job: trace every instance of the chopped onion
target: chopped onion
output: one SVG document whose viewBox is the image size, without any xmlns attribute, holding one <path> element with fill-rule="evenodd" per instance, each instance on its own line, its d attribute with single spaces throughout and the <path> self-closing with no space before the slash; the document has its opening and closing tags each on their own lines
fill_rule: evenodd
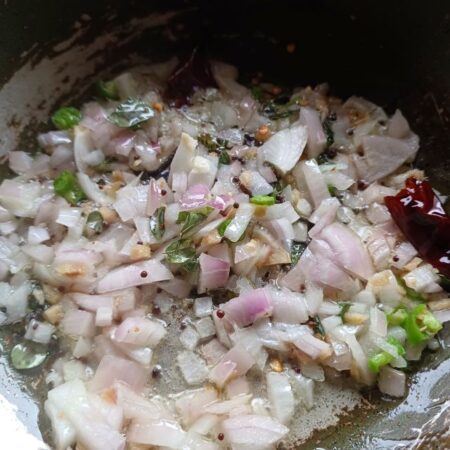
<svg viewBox="0 0 450 450">
<path fill-rule="evenodd" d="M 299 169 L 294 173 L 299 174 L 300 172 L 305 181 L 307 188 L 315 207 L 318 208 L 322 201 L 330 197 L 329 191 L 324 178 L 316 161 L 314 160 L 307 160 L 299 163 L 298 167 Z"/>
<path fill-rule="evenodd" d="M 273 307 L 273 320 L 286 323 L 305 323 L 308 319 L 307 305 L 303 295 L 289 291 L 286 287 L 281 289 L 271 289 L 271 299 Z"/>
<path fill-rule="evenodd" d="M 276 133 L 267 141 L 262 145 L 259 151 L 263 153 L 265 161 L 266 161 L 273 165 L 283 174 L 292 170 L 302 154 L 306 144 L 308 136 L 306 127 L 298 124 L 293 124 L 290 128 L 282 130 Z"/>
<path fill-rule="evenodd" d="M 127 434 L 127 439 L 131 442 L 141 444 L 145 444 L 153 446 L 159 446 L 171 448 L 181 448 L 180 446 L 183 442 L 185 438 L 185 433 L 177 422 L 162 419 L 158 420 L 141 422 L 133 422 L 129 428 Z"/>
<path fill-rule="evenodd" d="M 404 372 L 394 369 L 390 367 L 386 366 L 381 369 L 378 381 L 378 386 L 381 392 L 394 397 L 404 397 L 406 389 L 406 377 Z"/>
<path fill-rule="evenodd" d="M 320 236 L 327 241 L 336 256 L 335 262 L 340 265 L 353 274 L 366 280 L 371 277 L 374 271 L 371 261 L 366 249 L 356 234 L 343 224 L 335 223 L 326 227 L 321 231 Z"/>
<path fill-rule="evenodd" d="M 203 293 L 210 289 L 215 289 L 226 286 L 228 280 L 230 268 L 230 263 L 221 259 L 213 257 L 204 253 L 202 253 L 199 258 L 200 269 L 199 284 L 197 289 L 198 293 Z"/>
<path fill-rule="evenodd" d="M 161 281 L 169 280 L 173 278 L 172 273 L 161 263 L 155 260 L 142 261 L 143 262 L 120 267 L 111 271 L 101 279 L 99 281 L 97 285 L 97 292 L 101 293 L 124 289 L 135 286 L 139 286 L 156 282 Z"/>
<path fill-rule="evenodd" d="M 177 354 L 177 363 L 186 382 L 190 385 L 196 385 L 200 384 L 206 380 L 209 372 L 203 359 L 196 354 L 191 351 L 184 351 Z"/>
<path fill-rule="evenodd" d="M 50 239 L 50 237 L 49 233 L 47 229 L 43 227 L 34 226 L 30 226 L 28 229 L 27 240 L 28 240 L 28 244 L 33 245 L 37 245 Z"/>
<path fill-rule="evenodd" d="M 241 237 L 245 231 L 254 213 L 255 209 L 253 205 L 248 203 L 243 203 L 245 204 L 240 204 L 235 216 L 227 227 L 225 231 L 224 236 L 232 242 L 237 242 Z"/>
<path fill-rule="evenodd" d="M 307 333 L 297 336 L 293 343 L 296 347 L 309 356 L 313 359 L 324 358 L 330 356 L 331 352 L 331 348 L 329 344 Z"/>
<path fill-rule="evenodd" d="M 113 318 L 113 312 L 112 307 L 106 307 L 102 306 L 104 307 L 99 307 L 96 312 L 95 321 L 95 325 L 98 327 L 104 327 L 109 326 L 112 324 Z"/>
<path fill-rule="evenodd" d="M 164 281 L 157 283 L 157 286 L 165 291 L 169 294 L 174 296 L 178 298 L 184 298 L 188 296 L 192 288 L 191 284 L 187 281 L 180 278 L 174 278 L 168 281 Z"/>
<path fill-rule="evenodd" d="M 181 416 L 181 423 L 187 428 L 205 412 L 205 407 L 210 404 L 217 401 L 218 397 L 216 390 L 208 388 L 203 388 L 199 389 L 185 391 L 176 398 L 175 403 L 176 412 Z"/>
<path fill-rule="evenodd" d="M 278 421 L 284 424 L 288 424 L 294 414 L 294 398 L 291 385 L 289 381 L 289 378 L 285 373 L 269 372 L 266 377 L 268 397 L 272 407 L 273 414 Z"/>
<path fill-rule="evenodd" d="M 91 200 L 99 205 L 104 206 L 111 205 L 112 201 L 107 195 L 102 192 L 98 186 L 89 176 L 84 173 L 79 172 L 77 176 L 80 186 L 90 200 Z"/>
<path fill-rule="evenodd" d="M 70 423 L 75 431 L 77 441 L 83 446 L 97 450 L 124 450 L 126 444 L 125 437 L 104 420 L 97 409 L 90 404 L 86 390 L 81 380 L 72 380 L 61 385 L 50 391 L 48 395 L 48 402 L 54 406 L 58 413 L 52 415 L 55 420 L 62 420 Z M 46 408 L 47 411 L 52 410 L 51 406 Z M 66 426 L 65 432 L 71 432 Z"/>
<path fill-rule="evenodd" d="M 247 292 L 240 296 L 233 299 L 222 305 L 222 309 L 225 313 L 226 319 L 235 322 L 239 327 L 249 325 L 260 318 L 270 316 L 273 309 L 271 295 L 267 288 L 260 288 Z"/>
<path fill-rule="evenodd" d="M 274 444 L 288 433 L 289 429 L 283 425 L 267 416 L 251 415 L 244 415 L 242 416 L 233 416 L 223 421 L 222 425 L 226 439 L 231 445 L 269 446 Z"/>
<path fill-rule="evenodd" d="M 265 179 L 265 178 L 255 171 L 243 170 L 239 176 L 239 180 L 242 186 L 244 186 L 247 191 L 251 192 L 252 196 L 267 195 L 273 192 L 273 188 Z"/>
<path fill-rule="evenodd" d="M 115 341 L 142 346 L 149 346 L 152 348 L 156 347 L 161 340 L 166 334 L 165 328 L 157 322 L 145 318 L 133 317 L 129 317 L 120 324 L 115 331 L 113 337 Z"/>
<path fill-rule="evenodd" d="M 306 126 L 308 135 L 306 149 L 308 158 L 316 158 L 324 149 L 327 141 L 320 118 L 319 112 L 313 108 L 305 107 L 300 108 L 299 124 Z"/>
<path fill-rule="evenodd" d="M 120 381 L 125 383 L 133 389 L 137 391 L 143 388 L 147 380 L 148 375 L 146 370 L 141 366 L 135 362 L 131 361 L 111 355 L 105 355 L 101 360 L 98 366 L 93 379 L 89 382 L 89 386 L 92 391 L 99 391 L 111 387 L 115 382 Z"/>
<path fill-rule="evenodd" d="M 431 293 L 440 292 L 442 289 L 439 284 L 439 276 L 434 268 L 429 264 L 425 264 L 411 271 L 403 277 L 404 280 L 407 286 L 419 292 Z"/>
<path fill-rule="evenodd" d="M 32 318 L 28 324 L 24 338 L 39 343 L 44 344 L 48 344 L 50 341 L 54 332 L 56 331 L 56 328 L 52 325 L 48 323 L 44 322 L 40 322 Z"/>
<path fill-rule="evenodd" d="M 95 319 L 93 314 L 89 312 L 80 310 L 71 310 L 66 312 L 62 321 L 61 326 L 64 333 L 73 336 L 77 336 L 90 337 L 95 335 Z"/>
</svg>

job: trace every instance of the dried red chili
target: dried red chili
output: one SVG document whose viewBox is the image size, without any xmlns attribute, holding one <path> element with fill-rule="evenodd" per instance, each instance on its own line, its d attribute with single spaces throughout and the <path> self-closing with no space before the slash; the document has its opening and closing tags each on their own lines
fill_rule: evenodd
<svg viewBox="0 0 450 450">
<path fill-rule="evenodd" d="M 428 182 L 411 177 L 406 180 L 405 187 L 395 196 L 385 197 L 385 203 L 397 225 L 405 236 L 416 249 L 421 257 L 435 267 L 446 277 L 450 277 L 450 218 L 445 212 L 441 203 Z"/>
<path fill-rule="evenodd" d="M 204 51 L 195 47 L 190 55 L 178 65 L 167 81 L 167 89 L 165 93 L 166 97 L 175 101 L 177 107 L 179 107 L 188 102 L 188 98 L 195 87 L 213 87 L 217 86 L 213 76 L 210 64 Z"/>
</svg>

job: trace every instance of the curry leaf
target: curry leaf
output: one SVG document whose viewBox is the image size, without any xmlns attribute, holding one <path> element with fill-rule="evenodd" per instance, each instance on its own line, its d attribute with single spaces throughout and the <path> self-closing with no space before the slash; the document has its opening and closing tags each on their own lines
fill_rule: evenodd
<svg viewBox="0 0 450 450">
<path fill-rule="evenodd" d="M 154 116 L 154 111 L 148 104 L 141 100 L 133 98 L 129 98 L 126 102 L 120 103 L 112 113 L 107 117 L 109 121 L 118 127 L 123 128 L 128 128 L 135 127 L 148 120 Z"/>
<path fill-rule="evenodd" d="M 149 224 L 150 230 L 153 236 L 159 241 L 163 236 L 165 231 L 165 207 L 161 207 L 156 210 L 154 214 L 149 220 Z"/>
<path fill-rule="evenodd" d="M 194 245 L 190 239 L 181 239 L 171 243 L 166 249 L 165 253 L 166 257 L 169 263 L 180 264 L 186 271 L 191 272 L 195 271 L 198 266 L 198 259 Z"/>
<path fill-rule="evenodd" d="M 212 210 L 213 209 L 209 207 L 205 207 L 195 211 L 183 211 L 179 212 L 178 217 L 176 223 L 179 224 L 183 224 L 182 226 L 181 235 L 182 237 L 187 233 L 193 229 L 198 225 L 205 220 Z"/>
</svg>

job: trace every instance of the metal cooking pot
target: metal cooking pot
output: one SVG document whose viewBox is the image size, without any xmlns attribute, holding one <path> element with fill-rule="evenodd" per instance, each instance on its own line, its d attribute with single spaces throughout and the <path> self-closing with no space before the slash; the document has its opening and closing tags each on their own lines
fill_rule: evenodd
<svg viewBox="0 0 450 450">
<path fill-rule="evenodd" d="M 450 90 L 450 4 L 444 0 L 434 0 L 430 7 L 420 1 L 291 1 L 247 0 L 220 2 L 196 1 L 78 0 L 3 1 L 0 6 L 0 154 L 19 147 L 33 150 L 35 131 L 49 127 L 48 118 L 55 105 L 88 99 L 94 81 L 139 62 L 162 60 L 174 54 L 186 53 L 197 45 L 203 46 L 212 57 L 238 65 L 244 80 L 261 71 L 265 79 L 288 85 L 316 84 L 327 80 L 336 96 L 361 95 L 381 105 L 390 113 L 399 106 L 421 138 L 421 147 L 416 164 L 426 170 L 434 186 L 445 194 L 450 194 L 450 143 L 449 124 Z M 414 448 L 439 449 L 450 448 L 450 335 L 448 327 L 441 335 L 441 350 L 426 355 L 424 363 L 414 368 L 408 395 L 403 401 L 384 398 L 374 392 L 365 392 L 363 406 L 341 418 L 336 426 L 315 433 L 308 442 L 295 446 L 304 449 L 399 449 Z M 48 424 L 36 401 L 45 397 L 45 384 L 40 373 L 21 374 L 8 367 L 8 350 L 14 331 L 2 329 L 0 334 L 0 429 L 3 440 L 0 448 L 45 448 L 30 438 L 25 438 L 24 423 L 30 433 L 40 439 L 48 439 Z"/>
</svg>

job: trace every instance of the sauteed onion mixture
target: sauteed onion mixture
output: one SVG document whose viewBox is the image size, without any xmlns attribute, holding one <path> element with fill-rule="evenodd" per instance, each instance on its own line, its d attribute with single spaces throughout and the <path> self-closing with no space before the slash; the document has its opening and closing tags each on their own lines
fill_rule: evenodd
<svg viewBox="0 0 450 450">
<path fill-rule="evenodd" d="M 196 52 L 186 61 L 137 67 L 110 80 L 97 82 L 94 98 L 80 107 L 66 106 L 56 111 L 51 118 L 55 130 L 38 135 L 38 152 L 9 152 L 9 167 L 14 174 L 0 184 L 0 324 L 16 326 L 21 337 L 11 351 L 11 361 L 16 370 L 44 373 L 49 390 L 44 409 L 51 422 L 55 449 L 117 450 L 126 449 L 269 449 L 287 437 L 292 418 L 315 406 L 314 385 L 338 378 L 360 389 L 374 386 L 387 396 L 403 397 L 407 388 L 407 370 L 425 351 L 439 348 L 438 332 L 450 317 L 449 281 L 450 271 L 450 221 L 443 208 L 444 199 L 411 164 L 419 148 L 419 139 L 399 110 L 389 117 L 382 108 L 356 95 L 345 100 L 330 96 L 326 85 L 288 90 L 256 78 L 247 87 L 237 82 L 237 69 L 221 62 L 207 62 Z M 161 378 L 166 380 L 166 390 L 158 389 Z"/>
</svg>

